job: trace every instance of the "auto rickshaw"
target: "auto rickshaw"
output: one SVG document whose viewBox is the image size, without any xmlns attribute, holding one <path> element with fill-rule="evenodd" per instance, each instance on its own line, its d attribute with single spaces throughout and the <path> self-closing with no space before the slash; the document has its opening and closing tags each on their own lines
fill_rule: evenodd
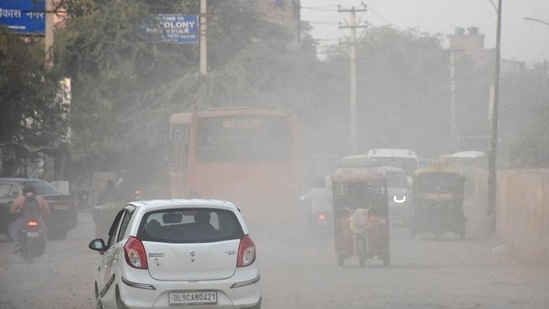
<svg viewBox="0 0 549 309">
<path fill-rule="evenodd" d="M 427 232 L 432 233 L 438 240 L 445 232 L 456 232 L 463 240 L 465 237 L 465 231 L 466 221 L 463 210 L 465 177 L 461 171 L 451 167 L 447 167 L 442 161 L 437 161 L 430 167 L 417 169 L 413 177 L 413 187 L 412 202 L 413 206 L 412 215 L 410 226 L 410 235 L 413 239 L 418 233 Z"/>
<path fill-rule="evenodd" d="M 376 257 L 383 260 L 385 266 L 390 265 L 389 227 L 387 189 L 386 179 L 383 170 L 376 166 L 377 162 L 364 156 L 352 156 L 341 159 L 332 177 L 334 232 L 335 249 L 337 256 L 337 266 L 343 266 L 345 260 L 354 256 L 358 257 L 360 267 L 364 267 L 367 259 Z"/>
</svg>

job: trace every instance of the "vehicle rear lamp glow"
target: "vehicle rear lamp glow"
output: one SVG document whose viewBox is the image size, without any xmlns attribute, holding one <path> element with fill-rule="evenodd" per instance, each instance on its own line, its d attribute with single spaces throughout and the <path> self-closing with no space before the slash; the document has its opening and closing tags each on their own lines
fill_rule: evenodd
<svg viewBox="0 0 549 309">
<path fill-rule="evenodd" d="M 321 221 L 325 221 L 326 219 L 326 215 L 322 213 L 318 215 L 318 219 Z"/>
<path fill-rule="evenodd" d="M 28 221 L 27 225 L 30 227 L 37 227 L 39 224 L 39 222 L 34 220 L 29 220 L 31 221 Z"/>
<path fill-rule="evenodd" d="M 132 236 L 128 240 L 124 246 L 125 256 L 126 262 L 131 266 L 135 268 L 142 269 L 148 269 L 148 264 L 144 247 L 141 241 L 137 238 Z"/>
<path fill-rule="evenodd" d="M 244 267 L 253 264 L 256 258 L 255 245 L 249 235 L 245 235 L 240 242 L 237 259 L 237 267 Z"/>
</svg>

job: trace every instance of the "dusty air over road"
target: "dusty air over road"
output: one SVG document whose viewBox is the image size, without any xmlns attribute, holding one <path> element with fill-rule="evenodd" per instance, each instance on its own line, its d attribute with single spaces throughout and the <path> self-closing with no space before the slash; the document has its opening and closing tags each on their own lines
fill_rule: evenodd
<svg viewBox="0 0 549 309">
<path fill-rule="evenodd" d="M 457 234 L 448 233 L 437 241 L 428 233 L 411 240 L 405 227 L 391 226 L 391 237 L 392 265 L 386 268 L 380 260 L 368 260 L 365 268 L 359 268 L 358 260 L 348 259 L 344 267 L 337 267 L 332 235 L 320 237 L 306 233 L 292 234 L 291 231 L 300 230 L 280 222 L 284 229 L 267 225 L 257 226 L 251 222 L 250 232 L 256 242 L 263 292 L 263 308 L 273 309 L 288 308 L 314 308 L 325 309 L 348 308 L 521 308 L 541 309 L 549 307 L 549 269 L 545 266 L 528 266 L 510 257 L 504 252 L 496 250 L 489 243 L 470 238 L 462 241 Z M 0 243 L 0 309 L 48 308 L 54 309 L 94 308 L 93 282 L 99 255 L 86 247 L 94 235 L 94 224 L 89 212 L 81 210 L 77 229 L 70 232 L 65 240 L 49 241 L 44 255 L 31 264 L 26 263 L 12 253 L 12 245 L 4 237 Z"/>
</svg>

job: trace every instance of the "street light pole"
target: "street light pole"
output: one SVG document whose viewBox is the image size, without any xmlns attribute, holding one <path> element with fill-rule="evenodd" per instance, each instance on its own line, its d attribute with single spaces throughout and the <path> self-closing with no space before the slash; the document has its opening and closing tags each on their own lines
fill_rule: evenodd
<svg viewBox="0 0 549 309">
<path fill-rule="evenodd" d="M 488 167 L 489 171 L 488 180 L 488 205 L 487 214 L 490 220 L 489 233 L 493 235 L 496 231 L 497 201 L 497 184 L 496 161 L 498 141 L 498 111 L 499 99 L 500 77 L 501 47 L 501 30 L 502 8 L 502 4 L 503 0 L 498 0 L 497 13 L 497 28 L 495 58 L 494 83 L 494 99 L 492 107 L 491 140 Z"/>
</svg>

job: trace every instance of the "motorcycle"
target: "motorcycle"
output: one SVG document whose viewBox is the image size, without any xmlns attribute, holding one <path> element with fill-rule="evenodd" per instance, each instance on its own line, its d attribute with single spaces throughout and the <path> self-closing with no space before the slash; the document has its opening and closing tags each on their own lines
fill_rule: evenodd
<svg viewBox="0 0 549 309">
<path fill-rule="evenodd" d="M 25 262 L 29 263 L 33 263 L 35 258 L 39 257 L 44 253 L 45 249 L 46 239 L 45 230 L 43 226 L 41 221 L 36 219 L 27 219 L 25 227 L 22 231 L 22 246 L 19 253 L 23 258 Z"/>
<path fill-rule="evenodd" d="M 319 234 L 330 233 L 331 233 L 331 224 L 332 226 L 331 216 L 326 212 L 317 212 L 312 214 L 311 221 L 311 230 Z"/>
</svg>

